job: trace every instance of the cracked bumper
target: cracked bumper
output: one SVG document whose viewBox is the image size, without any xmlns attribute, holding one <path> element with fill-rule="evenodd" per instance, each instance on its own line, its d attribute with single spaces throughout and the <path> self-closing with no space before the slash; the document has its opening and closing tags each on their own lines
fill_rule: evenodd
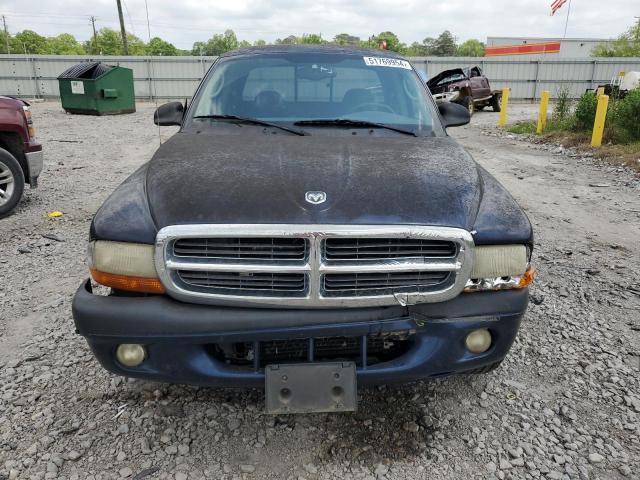
<svg viewBox="0 0 640 480">
<path fill-rule="evenodd" d="M 503 359 L 512 345 L 528 302 L 528 289 L 486 293 L 463 294 L 447 302 L 406 307 L 319 310 L 236 308 L 208 306 L 181 303 L 164 296 L 135 297 L 97 296 L 91 292 L 90 282 L 86 282 L 78 290 L 73 301 L 73 314 L 77 332 L 85 337 L 94 354 L 105 369 L 120 375 L 174 383 L 231 387 L 262 387 L 265 383 L 263 369 L 230 365 L 215 358 L 210 347 L 220 343 L 335 337 L 355 337 L 394 332 L 413 332 L 409 349 L 393 360 L 357 369 L 358 384 L 403 383 L 431 377 L 453 374 L 485 367 Z M 138 368 L 128 368 L 118 363 L 115 357 L 116 346 L 123 343 L 140 343 L 146 345 L 148 357 Z M 472 354 L 465 349 L 464 340 L 469 331 L 485 327 L 492 333 L 493 343 L 489 350 L 481 354 Z"/>
</svg>

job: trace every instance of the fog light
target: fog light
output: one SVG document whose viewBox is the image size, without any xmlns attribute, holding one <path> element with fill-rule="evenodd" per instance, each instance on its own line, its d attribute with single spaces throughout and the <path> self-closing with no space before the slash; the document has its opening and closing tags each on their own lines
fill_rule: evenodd
<svg viewBox="0 0 640 480">
<path fill-rule="evenodd" d="M 485 352 L 490 348 L 492 339 L 490 332 L 486 329 L 479 329 L 471 332 L 467 335 L 465 342 L 466 347 L 470 352 L 478 354 Z"/>
<path fill-rule="evenodd" d="M 117 347 L 116 356 L 119 362 L 126 367 L 137 367 L 146 359 L 146 351 L 143 345 L 137 344 L 122 344 Z"/>
</svg>

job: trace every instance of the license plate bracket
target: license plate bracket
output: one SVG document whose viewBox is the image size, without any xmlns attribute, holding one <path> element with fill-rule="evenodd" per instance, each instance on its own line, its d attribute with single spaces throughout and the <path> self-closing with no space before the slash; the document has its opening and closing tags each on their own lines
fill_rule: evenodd
<svg viewBox="0 0 640 480">
<path fill-rule="evenodd" d="M 265 399 L 267 413 L 278 414 L 355 411 L 357 406 L 357 391 L 356 368 L 354 362 L 328 362 L 322 363 L 268 365 L 265 369 Z"/>
</svg>

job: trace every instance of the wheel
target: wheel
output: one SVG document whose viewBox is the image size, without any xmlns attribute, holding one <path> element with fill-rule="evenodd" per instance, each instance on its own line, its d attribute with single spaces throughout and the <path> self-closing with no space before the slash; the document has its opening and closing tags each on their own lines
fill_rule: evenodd
<svg viewBox="0 0 640 480">
<path fill-rule="evenodd" d="M 18 161 L 10 153 L 5 150 L 0 148 L 0 218 L 8 216 L 15 207 L 21 198 L 24 190 L 25 181 L 22 169 Z"/>
<path fill-rule="evenodd" d="M 501 110 L 501 104 L 500 100 L 501 100 L 499 95 L 493 95 L 491 99 L 491 100 L 490 104 L 494 112 L 500 112 Z"/>
<path fill-rule="evenodd" d="M 461 105 L 468 109 L 471 116 L 472 115 L 473 115 L 475 108 L 474 102 L 470 96 L 466 96 L 462 101 Z"/>
</svg>

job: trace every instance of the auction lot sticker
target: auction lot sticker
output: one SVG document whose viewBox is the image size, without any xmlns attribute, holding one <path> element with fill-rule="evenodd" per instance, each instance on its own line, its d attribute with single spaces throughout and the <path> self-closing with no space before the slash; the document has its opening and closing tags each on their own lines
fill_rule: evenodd
<svg viewBox="0 0 640 480">
<path fill-rule="evenodd" d="M 394 58 L 378 57 L 363 57 L 364 61 L 367 66 L 378 66 L 398 68 L 402 68 L 411 70 L 412 69 L 408 61 Z"/>
</svg>

